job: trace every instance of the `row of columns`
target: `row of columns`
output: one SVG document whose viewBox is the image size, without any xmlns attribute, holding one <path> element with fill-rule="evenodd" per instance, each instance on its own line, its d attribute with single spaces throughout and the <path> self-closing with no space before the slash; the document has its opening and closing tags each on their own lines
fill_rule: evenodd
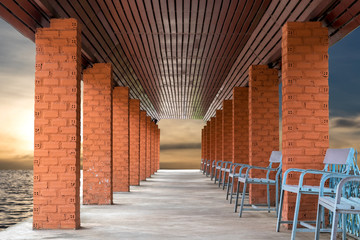
<svg viewBox="0 0 360 240">
<path fill-rule="evenodd" d="M 326 151 L 329 146 L 328 75 L 328 32 L 327 28 L 322 27 L 320 22 L 288 22 L 282 29 L 282 65 L 281 69 L 282 87 L 282 136 L 283 172 L 290 168 L 317 169 L 322 169 L 322 164 Z M 216 116 L 209 120 L 202 131 L 202 156 L 203 160 L 217 161 L 221 160 L 267 167 L 271 152 L 279 150 L 279 75 L 278 70 L 270 68 L 266 65 L 254 65 L 249 68 L 249 87 L 234 87 L 233 92 L 233 99 L 223 101 L 222 110 L 216 110 Z M 316 209 L 316 196 L 306 195 L 301 204 L 300 219 L 315 219 Z M 258 185 L 250 185 L 249 192 L 250 203 L 266 203 L 266 188 Z M 292 219 L 294 213 L 295 195 L 285 191 L 283 214 L 283 219 Z M 297 183 L 299 177 L 289 174 L 288 179 L 288 184 Z M 222 153 L 222 158 L 211 154 L 219 149 Z M 319 179 L 306 179 L 305 183 L 313 183 Z M 250 177 L 256 177 L 262 173 L 252 172 Z M 215 121 L 217 128 L 213 127 Z"/>
<path fill-rule="evenodd" d="M 36 35 L 35 107 L 34 184 L 33 229 L 76 229 L 80 227 L 80 180 L 81 110 L 81 31 L 78 22 L 74 19 L 52 19 L 49 28 L 38 29 Z M 134 99 L 129 99 L 129 89 L 125 87 L 113 87 L 112 70 L 111 64 L 103 63 L 96 63 L 93 67 L 84 70 L 82 78 L 84 83 L 83 104 L 83 204 L 113 204 L 113 192 L 129 192 L 129 185 L 139 185 L 141 180 L 151 177 L 159 168 L 160 129 L 150 118 L 145 111 L 140 111 L 140 100 Z"/>
</svg>

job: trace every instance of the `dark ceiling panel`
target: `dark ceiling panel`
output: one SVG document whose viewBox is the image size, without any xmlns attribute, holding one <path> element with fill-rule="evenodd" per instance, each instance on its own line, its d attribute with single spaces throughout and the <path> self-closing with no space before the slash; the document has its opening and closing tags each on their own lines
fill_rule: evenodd
<svg viewBox="0 0 360 240">
<path fill-rule="evenodd" d="M 24 35 L 33 41 L 36 28 L 49 26 L 49 19 L 53 17 L 76 18 L 82 25 L 82 62 L 84 69 L 96 62 L 109 62 L 113 64 L 114 78 L 117 85 L 130 87 L 130 98 L 141 99 L 141 107 L 154 119 L 171 118 L 203 118 L 207 120 L 215 114 L 216 109 L 221 108 L 222 100 L 231 98 L 233 86 L 248 86 L 248 67 L 254 64 L 266 64 L 279 68 L 281 59 L 281 26 L 288 21 L 321 21 L 329 30 L 330 44 L 333 44 L 360 25 L 360 2 L 356 0 L 310 0 L 294 1 L 274 0 L 233 1 L 223 0 L 123 0 L 119 1 L 107 0 L 0 0 L 0 16 L 10 23 Z"/>
</svg>

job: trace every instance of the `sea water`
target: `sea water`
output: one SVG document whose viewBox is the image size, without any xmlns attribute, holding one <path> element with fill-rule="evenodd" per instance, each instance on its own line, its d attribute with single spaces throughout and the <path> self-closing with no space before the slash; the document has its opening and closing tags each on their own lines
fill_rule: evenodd
<svg viewBox="0 0 360 240">
<path fill-rule="evenodd" d="M 8 227 L 24 220 L 24 219 L 32 216 L 33 200 L 33 170 L 0 170 L 0 231 Z"/>
</svg>

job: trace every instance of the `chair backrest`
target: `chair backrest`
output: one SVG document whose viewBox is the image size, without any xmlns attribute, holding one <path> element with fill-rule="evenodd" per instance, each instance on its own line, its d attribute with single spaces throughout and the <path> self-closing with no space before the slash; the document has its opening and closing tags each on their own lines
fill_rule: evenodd
<svg viewBox="0 0 360 240">
<path fill-rule="evenodd" d="M 356 151 L 354 148 L 346 148 L 342 149 L 327 149 L 325 157 L 323 163 L 325 164 L 325 168 L 324 169 L 328 171 L 340 172 L 349 173 L 350 170 L 354 171 L 355 174 L 359 171 L 356 160 L 357 156 Z"/>
<path fill-rule="evenodd" d="M 274 163 L 281 163 L 282 159 L 282 152 L 280 151 L 272 151 L 269 161 L 269 162 Z"/>
</svg>

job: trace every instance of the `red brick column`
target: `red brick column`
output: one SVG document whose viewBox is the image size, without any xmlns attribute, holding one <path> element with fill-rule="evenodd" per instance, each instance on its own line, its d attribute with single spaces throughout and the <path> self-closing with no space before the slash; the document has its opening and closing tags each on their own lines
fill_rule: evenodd
<svg viewBox="0 0 360 240">
<path fill-rule="evenodd" d="M 140 181 L 140 127 L 139 129 L 140 121 L 140 100 L 136 99 L 130 99 L 129 104 L 129 134 L 130 166 L 130 185 L 139 185 Z"/>
<path fill-rule="evenodd" d="M 128 87 L 115 87 L 113 91 L 113 192 L 128 192 L 130 184 L 129 169 L 129 91 Z"/>
<path fill-rule="evenodd" d="M 155 124 L 152 120 L 151 122 L 151 175 L 154 174 L 155 164 L 156 159 L 155 150 L 156 149 L 155 146 L 156 144 L 155 139 L 156 141 L 155 132 Z"/>
<path fill-rule="evenodd" d="M 97 63 L 91 68 L 83 70 L 84 91 L 83 112 L 83 204 L 112 204 L 113 195 L 112 188 L 112 71 L 111 64 Z"/>
<path fill-rule="evenodd" d="M 140 180 L 146 180 L 146 111 L 140 111 Z"/>
<path fill-rule="evenodd" d="M 232 100 L 224 100 L 223 103 L 223 111 L 222 122 L 223 120 L 222 129 L 222 136 L 223 134 L 222 140 L 223 138 L 222 145 L 222 160 L 225 161 L 231 161 L 233 160 L 232 155 L 233 150 L 232 149 L 232 144 L 233 146 L 232 139 Z"/>
<path fill-rule="evenodd" d="M 210 124 L 211 125 L 210 121 L 207 121 L 206 130 L 206 145 L 207 143 L 206 150 L 206 158 L 207 156 L 206 160 L 209 160 L 211 156 L 210 155 L 210 126 L 211 128 Z"/>
<path fill-rule="evenodd" d="M 290 168 L 322 169 L 324 156 L 329 144 L 328 77 L 328 32 L 327 28 L 322 27 L 320 22 L 310 22 L 304 23 L 296 22 L 286 23 L 282 30 L 282 132 L 283 172 Z M 299 215 L 299 219 L 316 219 L 317 196 L 302 195 L 302 201 Z M 283 215 L 284 220 L 293 219 L 295 200 L 295 195 L 286 193 L 284 198 Z M 298 182 L 298 176 L 290 175 L 287 180 L 290 184 Z M 305 184 L 314 184 L 315 179 L 305 179 Z"/>
<path fill-rule="evenodd" d="M 205 126 L 201 131 L 201 159 L 204 160 L 205 156 L 204 151 L 205 153 L 205 143 L 206 145 L 205 140 L 205 136 L 204 138 L 205 134 Z"/>
<path fill-rule="evenodd" d="M 234 87 L 233 92 L 232 110 L 233 114 L 233 121 L 232 123 L 233 131 L 232 135 L 233 139 L 233 162 L 239 163 L 243 163 L 248 164 L 249 162 L 249 122 L 248 99 L 248 95 L 249 89 L 242 87 Z"/>
<path fill-rule="evenodd" d="M 217 161 L 221 161 L 222 159 L 222 121 L 223 123 L 222 119 L 223 111 L 221 110 L 216 110 L 216 127 L 215 125 L 216 131 L 216 142 L 215 159 Z"/>
<path fill-rule="evenodd" d="M 38 29 L 35 36 L 36 52 L 35 95 L 34 159 L 33 212 L 33 229 L 76 229 L 80 227 L 80 200 L 79 196 L 80 182 L 80 88 L 81 66 L 81 46 L 80 27 L 76 19 L 51 19 L 49 28 Z"/>
<path fill-rule="evenodd" d="M 151 118 L 152 117 L 148 116 L 146 118 L 146 154 L 146 178 L 151 177 Z"/>
<path fill-rule="evenodd" d="M 212 169 L 212 161 L 216 160 L 215 159 L 216 147 L 216 119 L 215 117 L 211 117 L 210 122 L 210 156 L 211 162 L 210 169 Z"/>
<path fill-rule="evenodd" d="M 208 149 L 207 134 L 207 127 L 205 124 L 204 129 L 204 159 L 203 157 L 204 163 L 205 163 L 208 158 L 206 157 L 208 156 L 207 153 Z M 205 164 L 203 167 L 205 168 Z"/>
<path fill-rule="evenodd" d="M 249 70 L 249 164 L 257 166 L 268 166 L 271 152 L 279 149 L 279 100 L 278 87 L 279 83 L 278 78 L 278 71 L 275 69 L 271 69 L 264 65 L 259 65 L 255 66 L 251 66 Z M 249 190 L 249 194 L 251 203 L 266 203 L 266 185 L 257 185 L 251 184 Z M 249 175 L 252 177 L 264 176 L 264 172 L 254 171 Z"/>
</svg>

